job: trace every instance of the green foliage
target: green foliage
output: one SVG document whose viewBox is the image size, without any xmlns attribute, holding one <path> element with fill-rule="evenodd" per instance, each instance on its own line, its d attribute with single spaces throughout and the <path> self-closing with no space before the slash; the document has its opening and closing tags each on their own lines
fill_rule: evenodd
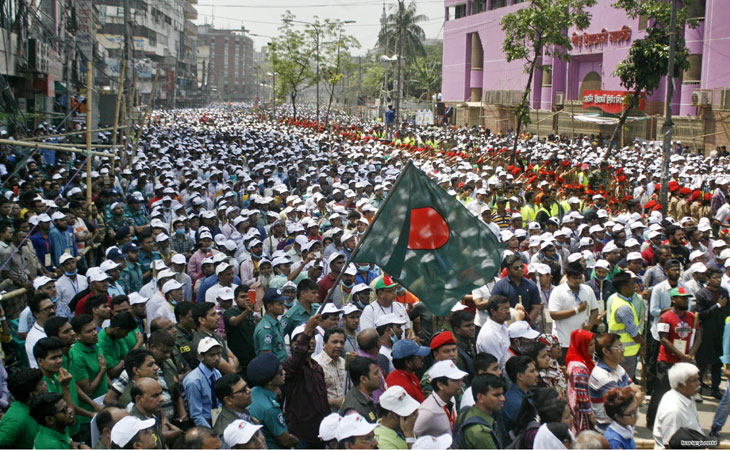
<svg viewBox="0 0 730 450">
<path fill-rule="evenodd" d="M 411 74 L 409 80 L 411 81 L 407 93 L 419 99 L 429 100 L 431 95 L 440 91 L 442 82 L 442 45 L 426 45 L 424 48 L 425 52 L 423 56 L 417 58 L 406 67 L 406 72 Z"/>
<path fill-rule="evenodd" d="M 275 94 L 277 98 L 290 97 L 295 116 L 296 118 L 296 99 L 298 94 L 312 77 L 310 63 L 314 50 L 310 42 L 305 39 L 305 35 L 294 30 L 292 21 L 296 17 L 288 10 L 282 17 L 283 24 L 279 27 L 279 36 L 272 41 L 270 55 L 272 66 L 277 74 L 277 81 Z"/>
<path fill-rule="evenodd" d="M 395 55 L 398 51 L 398 34 L 399 30 L 403 30 L 403 56 L 408 61 L 412 60 L 419 56 L 425 56 L 425 50 L 423 44 L 425 38 L 425 34 L 419 23 L 429 20 L 427 16 L 417 13 L 417 8 L 415 0 L 413 0 L 401 10 L 396 4 L 390 8 L 394 11 L 386 16 L 386 20 L 379 31 L 378 38 L 378 44 L 384 51 L 387 55 Z"/>
</svg>

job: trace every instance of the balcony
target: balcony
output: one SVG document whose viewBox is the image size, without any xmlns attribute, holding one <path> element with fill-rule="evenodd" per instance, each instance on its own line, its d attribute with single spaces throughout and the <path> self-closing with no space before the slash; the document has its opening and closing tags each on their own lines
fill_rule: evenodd
<svg viewBox="0 0 730 450">
<path fill-rule="evenodd" d="M 187 3 L 182 4 L 184 5 L 183 9 L 185 18 L 189 20 L 195 20 L 198 18 L 198 14 L 196 8 Z"/>
<path fill-rule="evenodd" d="M 193 22 L 189 20 L 185 20 L 184 23 L 184 31 L 186 35 L 192 37 L 197 36 L 198 32 L 197 27 Z"/>
</svg>

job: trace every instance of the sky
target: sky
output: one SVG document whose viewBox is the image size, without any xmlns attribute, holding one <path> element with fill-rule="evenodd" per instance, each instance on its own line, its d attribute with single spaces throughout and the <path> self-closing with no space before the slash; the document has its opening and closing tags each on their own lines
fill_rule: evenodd
<svg viewBox="0 0 730 450">
<path fill-rule="evenodd" d="M 316 15 L 322 20 L 326 18 L 344 20 L 355 20 L 355 23 L 345 25 L 347 31 L 360 42 L 361 48 L 353 50 L 353 55 L 362 55 L 369 49 L 375 47 L 384 3 L 386 7 L 386 12 L 390 13 L 392 7 L 397 6 L 397 0 L 247 0 L 198 0 L 198 4 L 194 5 L 198 11 L 197 24 L 213 24 L 216 28 L 239 29 L 243 25 L 249 33 L 275 37 L 281 22 L 281 16 L 288 9 L 301 21 L 311 21 Z M 428 16 L 428 21 L 421 23 L 427 38 L 442 38 L 443 12 L 443 0 L 415 0 L 419 13 Z M 252 36 L 257 51 L 271 39 L 266 37 Z"/>
</svg>

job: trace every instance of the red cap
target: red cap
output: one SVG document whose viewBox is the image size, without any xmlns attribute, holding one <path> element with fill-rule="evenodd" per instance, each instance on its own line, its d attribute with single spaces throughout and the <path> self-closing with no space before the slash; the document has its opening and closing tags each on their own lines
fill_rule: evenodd
<svg viewBox="0 0 730 450">
<path fill-rule="evenodd" d="M 444 345 L 449 344 L 456 344 L 455 339 L 453 335 L 450 331 L 443 331 L 432 338 L 430 345 L 431 350 L 435 350 Z"/>
</svg>

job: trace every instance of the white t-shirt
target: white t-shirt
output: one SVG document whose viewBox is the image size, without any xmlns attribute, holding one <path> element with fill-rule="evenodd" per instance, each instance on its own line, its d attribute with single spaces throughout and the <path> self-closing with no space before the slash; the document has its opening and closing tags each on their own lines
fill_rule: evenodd
<svg viewBox="0 0 730 450">
<path fill-rule="evenodd" d="M 376 301 L 365 306 L 361 315 L 360 328 L 362 330 L 369 328 L 375 328 L 375 321 L 381 316 L 392 313 L 405 320 L 406 324 L 401 327 L 405 330 L 410 328 L 410 324 L 409 317 L 403 304 L 394 301 L 390 308 L 383 307 Z"/>
<path fill-rule="evenodd" d="M 728 223 L 728 219 L 730 216 L 730 204 L 726 203 L 720 207 L 716 213 L 715 218 L 717 220 L 722 224 L 720 225 L 724 225 Z"/>
<path fill-rule="evenodd" d="M 582 327 L 587 321 L 591 310 L 599 308 L 593 290 L 585 284 L 581 284 L 578 295 L 580 302 L 587 302 L 588 306 L 585 310 L 562 320 L 554 320 L 553 325 L 553 334 L 557 336 L 562 348 L 569 347 L 571 333 L 575 330 Z M 556 312 L 575 308 L 579 303 L 576 299 L 575 293 L 569 288 L 567 282 L 554 288 L 549 299 L 549 312 Z"/>
</svg>

